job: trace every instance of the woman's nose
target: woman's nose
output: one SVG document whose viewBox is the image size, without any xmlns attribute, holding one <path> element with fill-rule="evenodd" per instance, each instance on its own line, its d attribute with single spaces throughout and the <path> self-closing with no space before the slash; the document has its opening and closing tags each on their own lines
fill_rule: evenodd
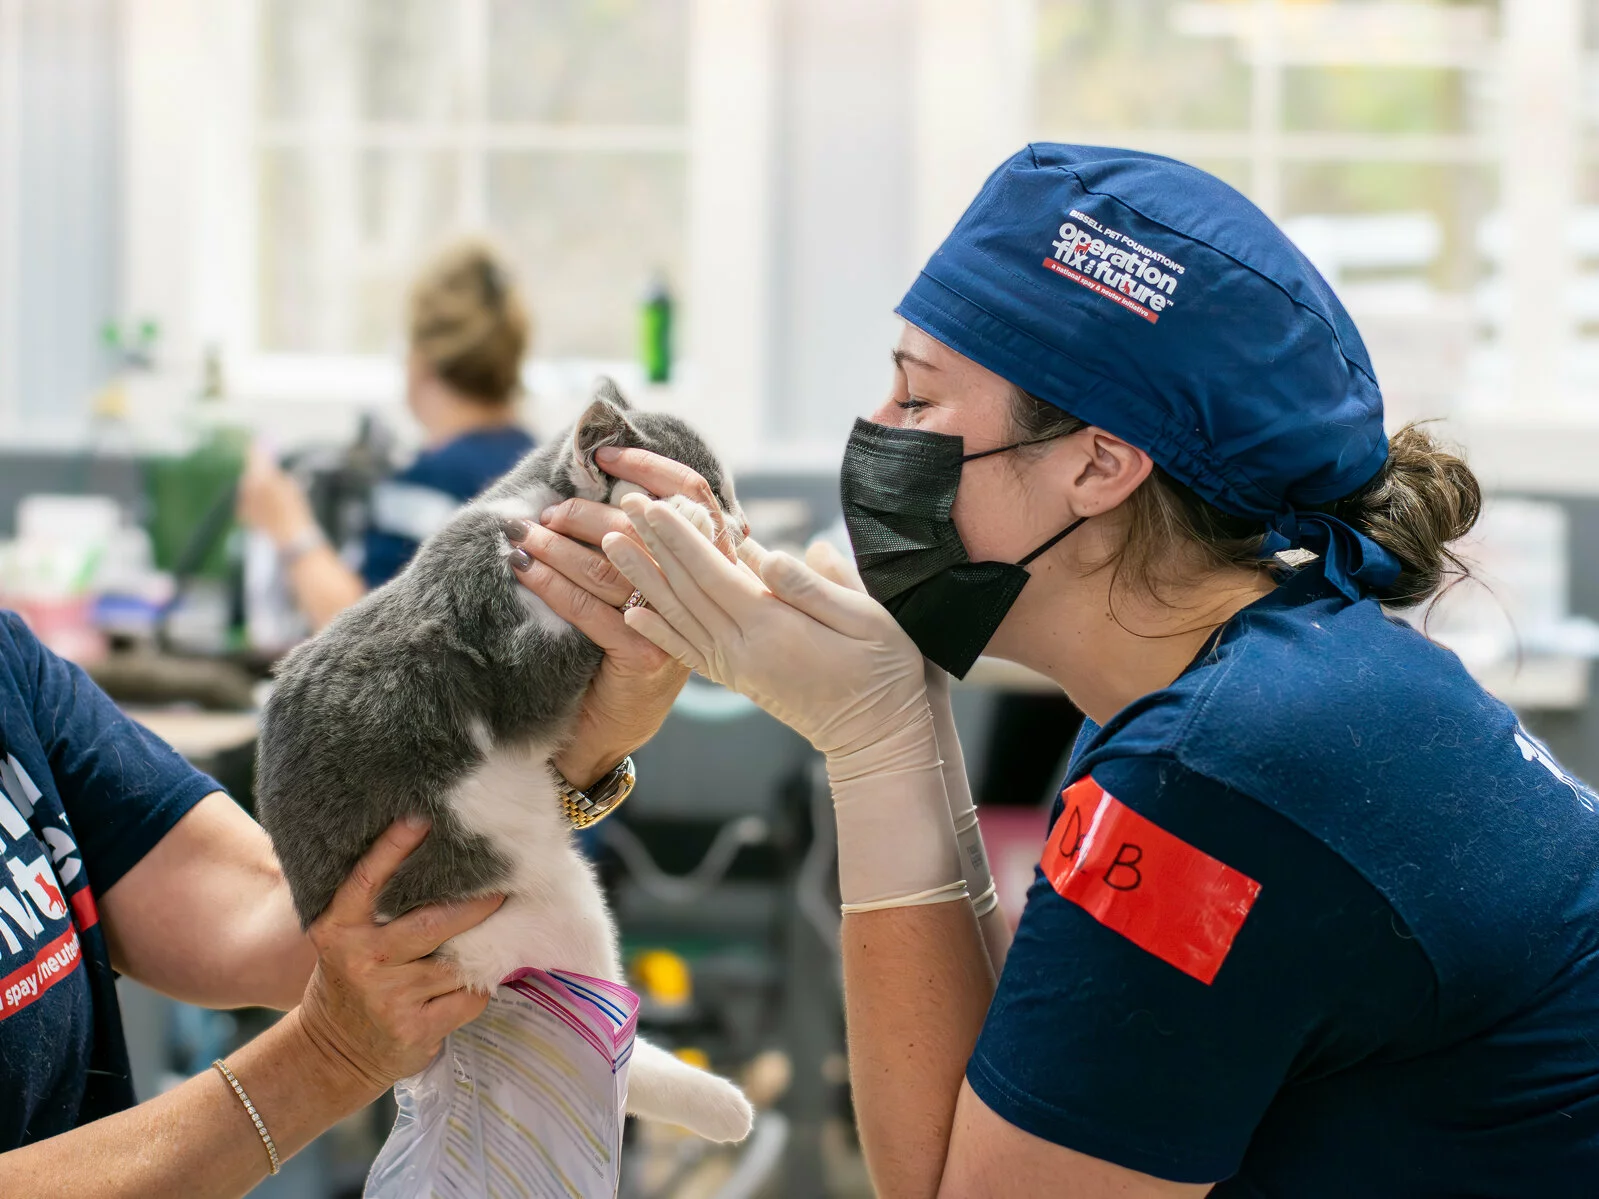
<svg viewBox="0 0 1599 1199">
<path fill-rule="evenodd" d="M 891 397 L 884 400 L 879 406 L 865 418 L 873 423 L 889 426 L 897 426 L 903 423 L 904 411 Z"/>
</svg>

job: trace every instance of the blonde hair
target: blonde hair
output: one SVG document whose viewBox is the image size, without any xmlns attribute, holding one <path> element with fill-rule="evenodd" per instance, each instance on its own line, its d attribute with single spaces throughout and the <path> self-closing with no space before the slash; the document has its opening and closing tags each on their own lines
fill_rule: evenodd
<svg viewBox="0 0 1599 1199">
<path fill-rule="evenodd" d="M 1481 486 L 1463 459 L 1436 443 L 1421 425 L 1411 422 L 1390 437 L 1388 458 L 1376 476 L 1354 493 L 1319 509 L 1342 519 L 1395 555 L 1402 567 L 1396 581 L 1375 593 L 1385 604 L 1401 609 L 1423 603 L 1448 582 L 1469 576 L 1469 569 L 1449 546 L 1470 531 L 1481 510 Z M 1276 570 L 1273 560 L 1260 557 L 1266 534 L 1265 523 L 1223 513 L 1157 467 L 1124 503 L 1126 526 L 1123 543 L 1105 564 L 1148 593 L 1158 596 L 1163 586 L 1181 587 L 1172 567 L 1194 561 L 1182 548 L 1197 549 L 1202 569 L 1237 567 L 1266 571 Z M 1016 440 L 1031 441 L 1068 435 L 1089 427 L 1083 421 L 1017 388 L 1011 404 Z"/>
<path fill-rule="evenodd" d="M 519 393 L 521 362 L 530 338 L 530 317 L 518 291 L 496 252 L 487 243 L 468 239 L 446 248 L 429 263 L 413 284 L 409 300 L 409 338 L 412 351 L 446 384 L 466 396 L 494 405 L 509 403 Z"/>
</svg>

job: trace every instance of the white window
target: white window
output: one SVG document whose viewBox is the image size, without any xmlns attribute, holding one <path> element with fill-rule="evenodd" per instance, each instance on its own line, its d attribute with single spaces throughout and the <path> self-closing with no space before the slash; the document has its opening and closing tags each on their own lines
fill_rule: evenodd
<svg viewBox="0 0 1599 1199">
<path fill-rule="evenodd" d="M 550 358 L 629 359 L 635 355 L 637 307 L 652 275 L 659 274 L 681 295 L 686 275 L 688 0 L 257 0 L 254 165 L 257 183 L 256 348 L 262 352 L 360 354 L 394 350 L 406 283 L 423 253 L 454 231 L 488 231 L 509 254 L 534 310 L 536 353 Z"/>
<path fill-rule="evenodd" d="M 1039 0 L 1036 119 L 1045 134 L 1064 140 L 1117 140 L 1196 163 L 1241 188 L 1285 227 L 1329 279 L 1366 333 L 1394 417 L 1441 415 L 1456 407 L 1467 386 L 1465 349 L 1486 323 L 1476 301 L 1487 260 L 1478 248 L 1484 223 L 1498 202 L 1493 96 L 1497 14 L 1493 4 L 1209 2 L 1178 0 Z"/>
<path fill-rule="evenodd" d="M 127 0 L 123 308 L 131 318 L 153 317 L 163 328 L 159 382 L 175 395 L 191 390 L 208 346 L 221 350 L 237 414 L 284 441 L 348 436 L 360 409 L 399 405 L 405 287 L 429 250 L 454 233 L 487 233 L 508 252 L 535 317 L 530 420 L 548 432 L 573 415 L 598 369 L 638 385 L 638 309 L 653 276 L 662 275 L 678 301 L 675 378 L 666 393 L 647 398 L 717 430 L 731 458 L 748 455 L 759 440 L 769 329 L 766 254 L 771 238 L 770 150 L 777 36 L 775 0 Z"/>
<path fill-rule="evenodd" d="M 1192 161 L 1236 185 L 1276 218 L 1329 278 L 1362 329 L 1384 389 L 1391 422 L 1446 415 L 1490 480 L 1579 487 L 1591 472 L 1591 438 L 1554 439 L 1583 450 L 1561 458 L 1535 424 L 1599 428 L 1599 178 L 1591 131 L 1599 108 L 1581 86 L 1599 36 L 1599 7 L 1590 0 L 1322 0 L 1035 0 L 1031 137 L 1129 146 Z"/>
</svg>

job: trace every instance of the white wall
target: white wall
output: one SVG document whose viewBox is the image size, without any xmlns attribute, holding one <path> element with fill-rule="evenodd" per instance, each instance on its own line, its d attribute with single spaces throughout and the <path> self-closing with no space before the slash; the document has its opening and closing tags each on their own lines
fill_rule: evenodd
<svg viewBox="0 0 1599 1199">
<path fill-rule="evenodd" d="M 108 358 L 98 338 L 103 322 L 117 315 L 120 223 L 114 199 L 120 187 L 117 121 L 119 10 L 116 0 L 0 0 L 0 425 L 16 439 L 50 440 L 73 433 L 81 424 L 91 396 L 107 375 Z"/>
<path fill-rule="evenodd" d="M 768 427 L 775 440 L 790 445 L 841 446 L 849 427 L 849 414 L 871 407 L 885 389 L 895 324 L 891 309 L 915 272 L 913 0 L 788 0 L 784 7 L 779 122 L 780 168 L 776 220 L 781 233 L 776 246 L 772 404 Z"/>
</svg>

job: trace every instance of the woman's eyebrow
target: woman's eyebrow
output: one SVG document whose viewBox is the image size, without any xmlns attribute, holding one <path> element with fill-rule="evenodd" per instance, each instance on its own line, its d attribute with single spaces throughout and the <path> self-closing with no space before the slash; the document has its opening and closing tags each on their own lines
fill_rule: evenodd
<svg viewBox="0 0 1599 1199">
<path fill-rule="evenodd" d="M 908 364 L 924 369 L 933 371 L 940 370 L 936 365 L 908 351 L 896 348 L 892 352 L 891 357 L 897 369 L 903 371 Z"/>
</svg>

